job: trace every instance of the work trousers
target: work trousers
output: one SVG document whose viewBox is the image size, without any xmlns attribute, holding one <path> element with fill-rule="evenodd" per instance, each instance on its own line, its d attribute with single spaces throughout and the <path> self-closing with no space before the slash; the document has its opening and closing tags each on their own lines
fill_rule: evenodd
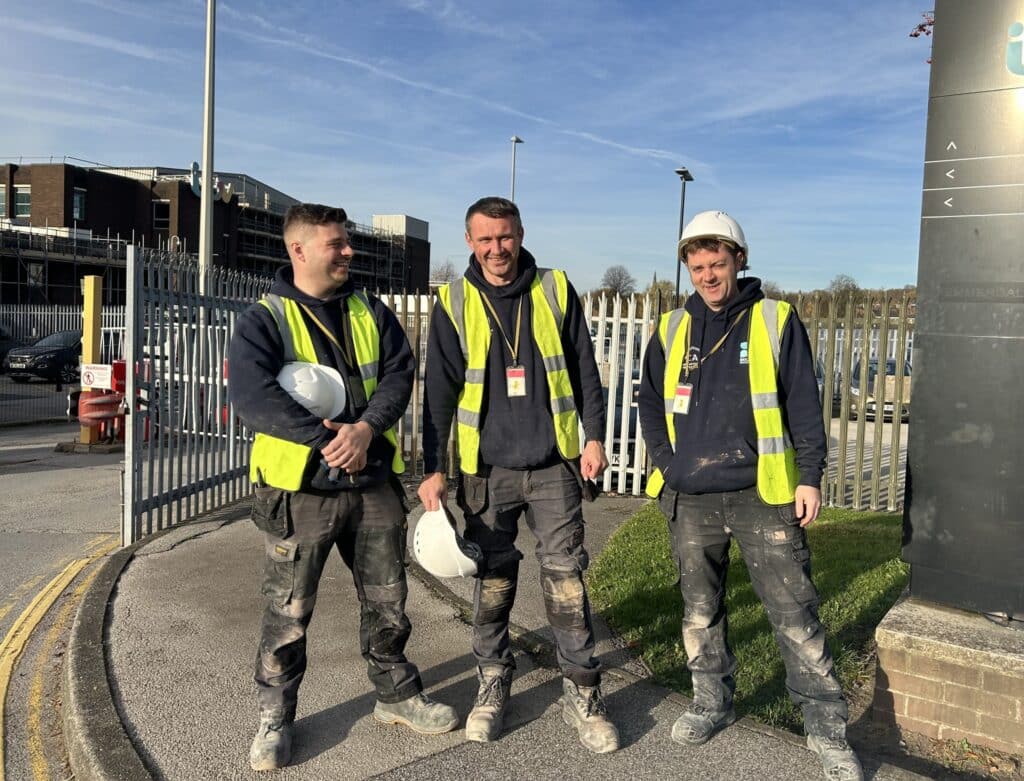
<svg viewBox="0 0 1024 781">
<path fill-rule="evenodd" d="M 519 564 L 523 556 L 515 547 L 520 517 L 524 517 L 536 540 L 535 553 L 540 564 L 540 577 L 546 612 L 556 643 L 558 661 L 564 676 L 581 686 L 596 686 L 600 679 L 600 666 L 593 654 L 595 643 L 589 604 L 582 576 L 590 560 L 584 546 L 584 526 L 581 488 L 578 477 L 568 464 L 561 462 L 551 467 L 523 471 L 492 467 L 486 477 L 462 474 L 457 498 L 466 518 L 466 539 L 479 545 L 486 559 L 475 586 L 473 609 L 473 650 L 479 666 L 514 666 L 509 637 L 509 620 L 517 589 Z"/>
<path fill-rule="evenodd" d="M 387 483 L 325 495 L 257 488 L 252 517 L 265 532 L 266 558 L 262 589 L 265 599 L 261 636 L 254 670 L 260 710 L 294 718 L 297 695 L 307 665 L 306 634 L 315 606 L 320 578 L 330 550 L 336 546 L 354 581 L 360 605 L 360 648 L 368 667 L 368 676 L 380 701 L 390 703 L 407 699 L 423 689 L 417 668 L 403 655 L 412 628 L 405 611 L 407 588 L 404 562 L 406 533 L 405 510 L 396 485 Z"/>
<path fill-rule="evenodd" d="M 750 574 L 752 587 L 765 608 L 786 669 L 786 687 L 792 699 L 802 709 L 806 733 L 835 738 L 844 738 L 848 711 L 818 615 L 819 597 L 811 578 L 810 556 L 805 532 L 795 517 L 794 505 L 768 506 L 759 499 L 755 488 L 733 492 L 696 495 L 678 494 L 666 487 L 660 505 L 668 520 L 684 603 L 683 640 L 693 681 L 695 703 L 717 712 L 732 707 L 736 661 L 727 639 L 727 619 L 724 598 L 731 536 L 736 539 Z"/>
</svg>

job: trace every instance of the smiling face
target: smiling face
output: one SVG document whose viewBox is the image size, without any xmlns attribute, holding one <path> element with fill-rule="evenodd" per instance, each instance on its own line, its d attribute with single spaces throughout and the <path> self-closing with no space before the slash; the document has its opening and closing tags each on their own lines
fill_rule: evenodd
<svg viewBox="0 0 1024 781">
<path fill-rule="evenodd" d="M 699 248 L 686 253 L 685 262 L 694 288 L 709 309 L 716 312 L 721 310 L 739 293 L 738 272 L 742 270 L 745 262 L 742 251 L 733 250 L 728 244 L 720 243 L 716 249 Z"/>
<path fill-rule="evenodd" d="M 354 254 L 345 225 L 339 223 L 329 223 L 318 225 L 301 224 L 290 230 L 286 240 L 287 248 L 292 261 L 295 286 L 301 291 L 318 298 L 323 298 L 333 293 L 348 280 L 351 261 Z"/>
<path fill-rule="evenodd" d="M 481 267 L 484 277 L 488 283 L 497 286 L 505 286 L 516 279 L 519 252 L 524 234 L 523 229 L 516 218 L 512 216 L 492 217 L 477 212 L 468 219 L 465 240 Z"/>
</svg>

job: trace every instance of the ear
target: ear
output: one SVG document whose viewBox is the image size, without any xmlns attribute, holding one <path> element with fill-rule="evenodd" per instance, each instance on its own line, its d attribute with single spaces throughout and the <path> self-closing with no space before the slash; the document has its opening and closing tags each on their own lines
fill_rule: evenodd
<svg viewBox="0 0 1024 781">
<path fill-rule="evenodd" d="M 292 259 L 298 262 L 305 262 L 302 241 L 294 240 L 288 244 L 288 252 Z"/>
<path fill-rule="evenodd" d="M 465 243 L 471 250 L 475 249 L 470 234 L 467 230 L 464 235 Z"/>
<path fill-rule="evenodd" d="M 736 258 L 738 265 L 737 271 L 745 271 L 747 267 L 747 256 L 745 251 L 741 249 L 736 251 Z"/>
</svg>

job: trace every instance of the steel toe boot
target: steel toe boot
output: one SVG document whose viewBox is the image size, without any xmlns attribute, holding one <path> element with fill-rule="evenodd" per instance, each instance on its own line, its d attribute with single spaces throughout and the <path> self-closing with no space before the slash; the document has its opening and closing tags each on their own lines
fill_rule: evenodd
<svg viewBox="0 0 1024 781">
<path fill-rule="evenodd" d="M 459 720 L 455 709 L 450 706 L 434 702 L 421 692 L 405 700 L 395 703 L 377 702 L 373 714 L 376 720 L 390 724 L 402 724 L 421 734 L 441 734 L 453 730 L 457 725 Z"/>
<path fill-rule="evenodd" d="M 259 727 L 251 745 L 249 757 L 251 768 L 256 771 L 274 770 L 285 766 L 290 762 L 293 730 L 292 720 L 279 712 L 262 712 Z"/>
<path fill-rule="evenodd" d="M 863 781 L 864 777 L 861 763 L 846 740 L 841 738 L 831 738 L 815 735 L 807 735 L 807 747 L 818 755 L 822 763 L 825 778 L 829 781 Z"/>
<path fill-rule="evenodd" d="M 694 703 L 691 708 L 676 720 L 671 731 L 671 737 L 676 742 L 689 745 L 703 745 L 715 734 L 736 721 L 735 711 L 731 708 L 726 711 L 713 711 L 701 705 Z"/>
<path fill-rule="evenodd" d="M 467 741 L 488 742 L 495 740 L 500 735 L 503 725 L 504 712 L 508 703 L 513 672 L 512 667 L 496 666 L 485 666 L 478 669 L 479 688 L 474 706 L 467 718 L 465 731 Z"/>
<path fill-rule="evenodd" d="M 566 677 L 563 681 L 562 713 L 565 723 L 577 729 L 581 743 L 589 750 L 595 753 L 608 753 L 616 751 L 619 747 L 619 736 L 616 728 L 607 717 L 607 711 L 599 686 L 590 687 L 578 686 Z"/>
</svg>

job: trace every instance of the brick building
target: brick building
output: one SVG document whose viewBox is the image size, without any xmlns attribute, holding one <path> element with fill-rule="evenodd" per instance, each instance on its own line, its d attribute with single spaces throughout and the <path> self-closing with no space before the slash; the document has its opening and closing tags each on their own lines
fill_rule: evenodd
<svg viewBox="0 0 1024 781">
<path fill-rule="evenodd" d="M 129 244 L 194 253 L 198 251 L 200 199 L 193 184 L 198 178 L 194 169 L 88 167 L 64 163 L 0 164 L 0 303 L 79 304 L 81 276 L 102 275 L 107 303 L 124 302 L 126 248 Z M 218 173 L 215 180 L 220 197 L 213 202 L 213 264 L 241 270 L 270 274 L 288 260 L 281 238 L 282 215 L 297 200 L 245 174 Z M 402 215 L 373 216 L 373 226 L 349 225 L 355 254 L 351 275 L 358 286 L 380 291 L 427 290 L 429 272 L 429 236 L 427 223 Z"/>
</svg>

